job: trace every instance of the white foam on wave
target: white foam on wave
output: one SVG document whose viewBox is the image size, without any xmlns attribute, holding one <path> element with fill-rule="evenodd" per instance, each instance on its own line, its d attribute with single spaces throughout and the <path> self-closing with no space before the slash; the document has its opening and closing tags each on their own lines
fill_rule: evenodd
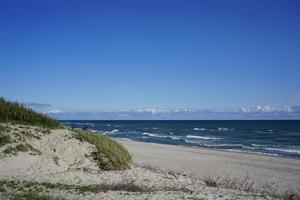
<svg viewBox="0 0 300 200">
<path fill-rule="evenodd" d="M 251 146 L 258 147 L 263 147 L 265 145 L 255 144 L 251 144 Z"/>
<path fill-rule="evenodd" d="M 129 141 L 133 141 L 131 139 L 125 138 L 114 138 L 118 140 Z"/>
<path fill-rule="evenodd" d="M 194 144 L 199 144 L 203 145 L 203 141 L 202 143 L 199 139 L 198 141 L 192 140 L 194 141 L 185 139 L 183 140 L 187 143 Z"/>
<path fill-rule="evenodd" d="M 232 129 L 230 129 L 225 127 L 221 127 L 216 130 L 221 131 L 228 131 Z"/>
<path fill-rule="evenodd" d="M 143 138 L 156 137 L 161 138 L 165 138 L 173 140 L 181 140 L 182 138 L 174 136 L 159 135 L 158 134 L 150 133 L 141 133 L 145 136 L 141 137 Z"/>
<path fill-rule="evenodd" d="M 208 140 L 214 140 L 221 139 L 216 137 L 201 136 L 192 135 L 188 135 L 185 137 L 192 139 Z"/>
<path fill-rule="evenodd" d="M 165 138 L 169 136 L 156 135 L 158 134 L 150 133 L 146 133 L 146 132 L 141 134 L 151 137 L 156 137 Z"/>
<path fill-rule="evenodd" d="M 177 137 L 169 137 L 170 139 L 175 140 L 181 140 L 183 138 Z"/>
<path fill-rule="evenodd" d="M 120 131 L 118 129 L 114 129 L 110 132 L 112 133 L 116 133 Z"/>
<path fill-rule="evenodd" d="M 260 152 L 246 151 L 234 149 L 224 149 L 224 151 L 234 152 L 243 153 L 260 154 L 259 155 L 275 156 L 280 156 L 278 154 L 274 153 L 268 153 Z"/>
<path fill-rule="evenodd" d="M 271 151 L 284 152 L 285 153 L 300 154 L 300 149 L 288 149 L 280 148 L 276 148 L 266 147 L 268 148 L 263 148 L 263 149 Z"/>
<path fill-rule="evenodd" d="M 242 148 L 247 149 L 254 150 L 258 149 L 257 148 L 243 145 Z"/>
<path fill-rule="evenodd" d="M 193 130 L 198 131 L 203 131 L 207 129 L 203 128 L 199 128 L 195 127 L 197 128 L 193 128 Z"/>
</svg>

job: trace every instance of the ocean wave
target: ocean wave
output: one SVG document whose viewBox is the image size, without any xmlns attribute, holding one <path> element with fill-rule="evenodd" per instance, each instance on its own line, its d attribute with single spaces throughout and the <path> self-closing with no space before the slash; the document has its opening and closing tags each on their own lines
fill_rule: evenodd
<svg viewBox="0 0 300 200">
<path fill-rule="evenodd" d="M 131 139 L 125 138 L 114 138 L 118 140 L 129 141 L 133 141 Z"/>
<path fill-rule="evenodd" d="M 220 138 L 215 137 L 201 136 L 191 135 L 187 135 L 186 137 L 192 139 L 208 140 L 213 140 L 222 139 Z"/>
<path fill-rule="evenodd" d="M 109 135 L 118 133 L 120 131 L 118 129 L 114 129 L 110 131 L 104 131 L 104 133 L 109 134 Z"/>
<path fill-rule="evenodd" d="M 260 134 L 275 134 L 276 132 L 274 130 L 270 129 L 268 130 L 252 130 L 252 132 Z"/>
<path fill-rule="evenodd" d="M 216 130 L 219 131 L 224 132 L 228 131 L 232 131 L 235 129 L 223 127 L 220 127 Z"/>
<path fill-rule="evenodd" d="M 182 140 L 182 138 L 178 137 L 167 137 L 173 140 Z"/>
<path fill-rule="evenodd" d="M 141 133 L 144 135 L 143 138 L 156 137 L 160 138 L 164 138 L 174 140 L 183 140 L 183 139 L 179 137 L 173 136 L 160 135 L 151 133 Z"/>
<path fill-rule="evenodd" d="M 264 147 L 266 145 L 256 144 L 251 144 L 251 146 L 256 147 Z"/>
<path fill-rule="evenodd" d="M 244 147 L 243 144 L 229 144 L 231 143 L 225 144 L 226 143 L 222 144 L 214 144 L 214 146 L 219 147 Z"/>
<path fill-rule="evenodd" d="M 246 146 L 243 145 L 242 148 L 247 149 L 253 150 L 257 150 L 257 148 L 256 147 Z"/>
<path fill-rule="evenodd" d="M 78 125 L 94 125 L 92 123 L 84 122 L 76 122 L 73 124 Z M 72 124 L 71 122 L 70 124 Z"/>
<path fill-rule="evenodd" d="M 195 144 L 199 145 L 204 146 L 203 142 L 199 140 L 197 141 L 194 140 L 192 141 L 193 140 L 183 139 L 185 143 Z"/>
<path fill-rule="evenodd" d="M 260 152 L 254 151 L 256 152 L 252 151 L 246 151 L 234 149 L 225 149 L 224 151 L 234 152 L 243 153 L 260 154 L 259 155 L 275 156 L 280 156 L 278 154 L 274 153 L 268 153 Z"/>
<path fill-rule="evenodd" d="M 195 127 L 197 128 L 193 128 L 193 130 L 198 131 L 203 131 L 207 129 L 203 128 L 199 128 Z"/>
<path fill-rule="evenodd" d="M 165 136 L 152 133 L 142 133 L 142 135 L 145 135 L 151 137 L 156 137 L 165 138 L 170 136 Z"/>
<path fill-rule="evenodd" d="M 268 148 L 263 148 L 263 149 L 271 151 L 274 151 L 286 153 L 299 154 L 300 154 L 300 149 L 288 149 L 280 148 L 276 148 L 266 147 Z"/>
</svg>

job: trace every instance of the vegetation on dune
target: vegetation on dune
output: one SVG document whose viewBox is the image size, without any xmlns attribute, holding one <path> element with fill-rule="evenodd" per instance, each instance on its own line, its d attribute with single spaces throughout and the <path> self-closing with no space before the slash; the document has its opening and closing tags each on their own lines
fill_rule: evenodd
<svg viewBox="0 0 300 200">
<path fill-rule="evenodd" d="M 12 142 L 12 141 L 9 135 L 5 134 L 5 133 L 7 130 L 8 129 L 0 124 L 0 147 L 1 147 Z"/>
<path fill-rule="evenodd" d="M 25 108 L 22 104 L 10 102 L 5 100 L 4 98 L 0 98 L 0 122 L 14 122 L 24 124 L 35 125 L 50 128 L 57 128 L 61 127 L 60 123 L 58 121 L 51 118 L 43 114 L 39 113 L 36 112 L 31 109 L 27 108 Z"/>
<path fill-rule="evenodd" d="M 11 138 L 10 137 L 10 136 L 2 134 L 1 132 L 0 135 L 0 147 L 1 147 L 12 142 Z"/>
<path fill-rule="evenodd" d="M 47 194 L 45 191 L 48 188 L 43 186 L 43 184 L 32 182 L 23 182 L 15 180 L 0 180 L 0 195 L 3 199 L 16 200 L 62 200 L 65 198 L 57 197 L 53 197 Z"/>
<path fill-rule="evenodd" d="M 75 130 L 76 134 L 75 136 L 78 140 L 87 142 L 94 145 L 96 147 L 96 151 L 91 154 L 92 158 L 96 161 L 100 169 L 105 170 L 122 170 L 127 169 L 131 166 L 132 162 L 132 160 L 131 156 L 128 152 L 122 145 L 106 136 L 85 131 L 81 130 Z"/>
<path fill-rule="evenodd" d="M 75 130 L 74 136 L 79 140 L 87 142 L 95 146 L 95 151 L 90 154 L 91 158 L 96 161 L 100 169 L 105 170 L 122 170 L 127 169 L 131 166 L 132 162 L 131 156 L 128 152 L 122 145 L 106 136 L 96 134 L 81 130 Z M 14 103 L 7 101 L 3 98 L 0 98 L 0 123 L 3 122 L 4 123 L 8 122 L 20 124 L 24 124 L 22 126 L 18 126 L 17 133 L 18 131 L 18 136 L 34 137 L 40 139 L 40 137 L 35 135 L 30 131 L 30 127 L 24 125 L 33 125 L 42 127 L 47 128 L 59 128 L 63 126 L 59 122 L 44 115 L 36 112 L 31 109 L 26 108 L 22 105 L 18 103 Z M 12 145 L 8 146 L 2 153 L 16 155 L 20 152 L 25 152 L 29 151 L 35 155 L 39 155 L 42 153 L 33 147 L 28 143 L 19 143 L 21 144 Z M 9 143 L 12 143 L 12 139 L 8 134 L 7 127 L 0 125 L 0 146 L 3 146 Z M 52 132 L 48 129 L 43 129 L 42 132 L 46 134 Z M 59 164 L 59 159 L 54 157 L 53 159 L 58 166 Z M 40 131 L 40 129 L 35 128 L 34 131 Z"/>
</svg>

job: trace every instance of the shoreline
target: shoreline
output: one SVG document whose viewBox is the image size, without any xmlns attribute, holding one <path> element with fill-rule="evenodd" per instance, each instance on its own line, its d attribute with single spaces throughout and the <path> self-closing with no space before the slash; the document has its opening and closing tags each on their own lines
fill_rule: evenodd
<svg viewBox="0 0 300 200">
<path fill-rule="evenodd" d="M 236 179 L 243 179 L 246 175 L 250 177 L 257 187 L 261 187 L 268 183 L 278 185 L 278 190 L 286 190 L 291 189 L 299 190 L 300 180 L 300 159 L 262 155 L 253 153 L 235 152 L 224 151 L 219 149 L 215 149 L 198 147 L 188 147 L 180 145 L 174 145 L 151 143 L 131 141 L 117 140 L 127 148 L 132 155 L 136 163 L 148 166 L 157 167 L 165 170 L 169 170 L 186 174 L 202 178 L 213 177 Z"/>
<path fill-rule="evenodd" d="M 212 147 L 211 147 L 191 146 L 179 144 L 180 145 L 174 144 L 166 144 L 151 142 L 146 142 L 133 140 L 125 138 L 112 138 L 119 142 L 134 142 L 141 143 L 154 144 L 163 145 L 180 147 L 184 148 L 199 149 L 209 150 L 216 151 L 232 153 L 252 155 L 269 157 L 286 159 L 299 160 L 300 162 L 300 157 L 285 156 L 277 154 L 265 153 L 260 152 L 242 151 L 237 150 L 233 149 L 228 150 Z M 96 132 L 99 133 L 101 132 Z"/>
</svg>

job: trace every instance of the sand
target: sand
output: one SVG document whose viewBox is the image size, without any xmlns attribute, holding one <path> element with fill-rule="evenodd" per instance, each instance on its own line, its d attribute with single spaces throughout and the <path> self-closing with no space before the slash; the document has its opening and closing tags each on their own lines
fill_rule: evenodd
<svg viewBox="0 0 300 200">
<path fill-rule="evenodd" d="M 101 171 L 89 155 L 96 148 L 88 143 L 79 141 L 73 137 L 74 133 L 71 129 L 58 129 L 46 134 L 34 127 L 14 125 L 9 125 L 11 135 L 23 132 L 22 138 L 16 143 L 6 145 L 0 148 L 0 181 L 6 180 L 31 181 L 39 183 L 57 183 L 81 186 L 105 187 L 109 189 L 93 192 L 78 192 L 72 189 L 56 188 L 47 188 L 41 192 L 49 195 L 63 197 L 67 199 L 134 199 L 138 200 L 147 199 L 215 199 L 219 200 L 232 199 L 264 199 L 269 194 L 262 194 L 255 191 L 244 191 L 250 185 L 244 184 L 242 188 L 225 185 L 219 186 L 206 182 L 209 175 L 225 177 L 230 174 L 236 177 L 244 176 L 246 171 L 257 180 L 268 176 L 275 181 L 284 183 L 282 187 L 299 183 L 299 160 L 294 160 L 224 152 L 165 145 L 121 141 L 131 153 L 135 163 L 132 168 L 124 171 Z M 19 152 L 15 155 L 3 153 L 10 146 L 15 146 L 21 143 L 30 145 L 29 151 Z M 0 189 L 0 199 L 6 199 L 2 194 Z"/>
<path fill-rule="evenodd" d="M 248 176 L 254 181 L 256 186 L 259 187 L 269 184 L 276 186 L 280 190 L 288 190 L 292 189 L 300 191 L 300 160 L 251 154 L 246 153 L 230 152 L 201 148 L 186 147 L 171 145 L 167 145 L 129 141 L 120 141 L 130 152 L 133 155 L 135 162 L 145 165 L 155 166 L 162 169 L 176 171 L 198 177 L 213 177 L 242 179 L 243 177 Z"/>
</svg>

